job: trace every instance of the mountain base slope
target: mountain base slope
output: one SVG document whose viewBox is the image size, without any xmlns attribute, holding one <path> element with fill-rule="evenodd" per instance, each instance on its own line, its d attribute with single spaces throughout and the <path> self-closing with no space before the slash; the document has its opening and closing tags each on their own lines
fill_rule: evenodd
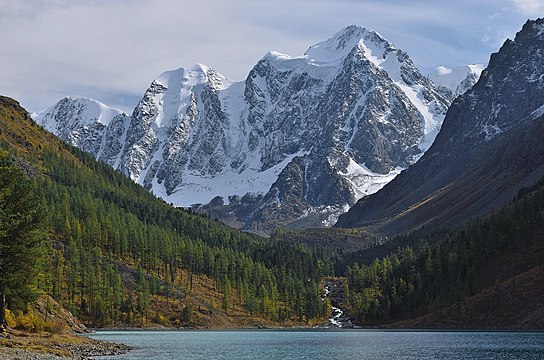
<svg viewBox="0 0 544 360">
<path fill-rule="evenodd" d="M 464 329 L 499 329 L 503 330 L 514 329 L 518 330 L 527 329 L 544 329 L 544 270 L 542 266 L 537 266 L 528 271 L 510 278 L 482 291 L 475 295 L 435 313 L 409 320 L 396 322 L 386 326 L 393 328 Z"/>
</svg>

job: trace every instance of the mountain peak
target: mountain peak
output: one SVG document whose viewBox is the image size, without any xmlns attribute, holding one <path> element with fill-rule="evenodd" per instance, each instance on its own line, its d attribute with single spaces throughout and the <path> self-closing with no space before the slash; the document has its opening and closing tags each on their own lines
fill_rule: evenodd
<svg viewBox="0 0 544 360">
<path fill-rule="evenodd" d="M 225 80 L 227 79 L 211 68 L 201 63 L 197 63 L 189 67 L 181 67 L 177 69 L 163 72 L 154 82 L 167 87 L 172 84 L 184 84 L 192 86 L 209 83 L 211 79 L 214 82 L 220 78 L 219 80 Z"/>
<path fill-rule="evenodd" d="M 321 48 L 322 50 L 333 51 L 340 51 L 345 49 L 350 50 L 359 42 L 368 31 L 368 30 L 362 27 L 354 25 L 350 25 L 336 33 L 335 35 L 327 40 L 309 48 L 312 49 Z"/>
<path fill-rule="evenodd" d="M 307 59 L 316 63 L 323 62 L 325 63 L 338 61 L 342 59 L 352 51 L 356 47 L 362 44 L 366 49 L 388 48 L 393 46 L 379 34 L 373 30 L 366 29 L 366 28 L 354 25 L 350 25 L 336 33 L 333 37 L 310 47 L 304 54 Z M 373 54 L 366 54 L 371 56 Z"/>
<path fill-rule="evenodd" d="M 233 84 L 233 81 L 229 79 L 215 70 L 213 68 L 201 63 L 197 63 L 189 67 L 181 67 L 177 69 L 163 72 L 151 83 L 161 87 L 170 88 L 191 88 L 198 85 L 209 85 L 218 91 L 226 88 Z"/>
<path fill-rule="evenodd" d="M 284 60 L 289 60 L 293 59 L 293 57 L 289 55 L 276 51 L 270 51 L 265 54 L 265 56 L 263 56 L 262 60 L 270 60 L 274 61 L 279 60 L 279 61 Z"/>
<path fill-rule="evenodd" d="M 440 132 L 432 146 L 419 160 L 379 192 L 361 200 L 339 219 L 337 226 L 371 226 L 374 231 L 387 235 L 394 235 L 424 226 L 426 231 L 445 226 L 460 226 L 474 217 L 481 217 L 509 202 L 522 186 L 529 187 L 544 176 L 544 142 L 544 120 L 542 116 L 544 93 L 544 57 L 541 50 L 544 46 L 544 19 L 527 22 L 513 40 L 507 40 L 497 53 L 491 55 L 488 66 L 479 79 L 467 92 L 457 97 L 449 109 Z M 440 67 L 441 74 L 456 73 Z"/>
</svg>

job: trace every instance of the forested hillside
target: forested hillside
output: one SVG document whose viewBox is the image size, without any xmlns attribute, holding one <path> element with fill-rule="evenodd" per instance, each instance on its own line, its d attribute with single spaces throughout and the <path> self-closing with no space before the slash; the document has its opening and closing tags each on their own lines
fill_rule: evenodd
<svg viewBox="0 0 544 360">
<path fill-rule="evenodd" d="M 394 242 L 412 244 L 368 265 L 353 264 L 347 271 L 350 293 L 351 314 L 360 324 L 396 323 L 402 326 L 461 327 L 542 328 L 544 307 L 544 180 L 529 189 L 522 189 L 511 204 L 493 214 L 489 218 L 477 221 L 459 231 L 431 234 L 422 239 L 421 235 L 398 237 Z M 416 318 L 408 322 L 397 322 Z"/>
<path fill-rule="evenodd" d="M 36 252 L 39 257 L 30 286 L 11 292 L 6 301 L 12 310 L 23 310 L 29 293 L 46 293 L 91 326 L 145 326 L 149 325 L 231 327 L 312 323 L 329 314 L 328 302 L 321 300 L 321 279 L 338 271 L 346 273 L 348 287 L 346 301 L 352 317 L 357 323 L 367 325 L 489 327 L 542 327 L 544 270 L 544 183 L 521 191 L 509 206 L 460 230 L 429 234 L 415 233 L 363 250 L 363 259 L 381 258 L 370 263 L 357 263 L 349 249 L 364 248 L 381 242 L 366 237 L 365 233 L 339 232 L 326 247 L 318 232 L 294 234 L 278 230 L 275 239 L 266 239 L 227 227 L 216 221 L 170 206 L 107 165 L 56 138 L 38 126 L 14 100 L 0 97 L 0 145 L 2 164 L 11 163 L 34 184 L 30 189 L 37 189 L 47 239 Z M 351 246 L 341 248 L 349 256 L 341 257 L 334 251 L 337 239 L 350 240 Z"/>
<path fill-rule="evenodd" d="M 104 163 L 59 140 L 35 124 L 15 100 L 3 97 L 0 101 L 0 148 L 8 152 L 15 165 L 33 176 L 43 199 L 48 238 L 46 255 L 34 285 L 39 291 L 46 292 L 86 322 L 95 326 L 122 325 L 142 326 L 151 323 L 197 326 L 210 325 L 205 321 L 220 315 L 232 319 L 231 326 L 244 324 L 240 318 L 256 317 L 274 322 L 291 321 L 306 321 L 325 315 L 327 309 L 320 297 L 319 279 L 332 273 L 331 252 L 325 253 L 306 246 L 268 240 L 232 229 L 217 222 L 168 205 Z"/>
</svg>

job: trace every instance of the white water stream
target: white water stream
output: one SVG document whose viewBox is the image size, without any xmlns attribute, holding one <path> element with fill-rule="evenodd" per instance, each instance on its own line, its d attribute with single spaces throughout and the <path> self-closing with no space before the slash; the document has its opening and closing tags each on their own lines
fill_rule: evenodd
<svg viewBox="0 0 544 360">
<path fill-rule="evenodd" d="M 332 310 L 332 316 L 329 320 L 330 324 L 334 327 L 342 328 L 343 326 L 341 321 L 340 320 L 343 314 L 343 310 L 337 307 L 331 305 Z M 328 286 L 324 286 L 325 293 L 323 299 L 324 300 L 329 297 L 330 291 Z"/>
</svg>

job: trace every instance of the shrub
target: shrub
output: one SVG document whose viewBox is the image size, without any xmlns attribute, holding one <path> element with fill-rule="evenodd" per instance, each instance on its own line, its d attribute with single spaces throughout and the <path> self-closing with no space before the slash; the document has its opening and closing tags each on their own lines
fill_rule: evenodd
<svg viewBox="0 0 544 360">
<path fill-rule="evenodd" d="M 16 324 L 15 328 L 21 330 L 32 332 L 36 332 L 43 331 L 45 327 L 45 323 L 43 319 L 36 314 L 37 313 L 31 312 L 26 314 L 21 312 L 15 316 L 15 320 Z"/>
</svg>

